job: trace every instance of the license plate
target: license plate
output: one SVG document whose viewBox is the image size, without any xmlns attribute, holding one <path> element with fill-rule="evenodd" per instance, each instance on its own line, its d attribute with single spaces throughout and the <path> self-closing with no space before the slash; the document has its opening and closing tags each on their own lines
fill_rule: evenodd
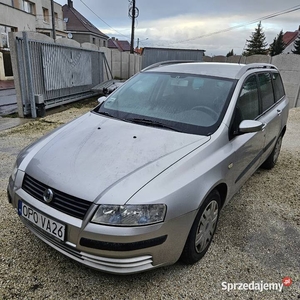
<svg viewBox="0 0 300 300">
<path fill-rule="evenodd" d="M 25 203 L 23 201 L 19 200 L 18 205 L 18 214 L 46 232 L 54 236 L 62 241 L 64 241 L 65 235 L 65 225 L 62 224 L 42 214 L 38 211 L 31 207 Z"/>
</svg>

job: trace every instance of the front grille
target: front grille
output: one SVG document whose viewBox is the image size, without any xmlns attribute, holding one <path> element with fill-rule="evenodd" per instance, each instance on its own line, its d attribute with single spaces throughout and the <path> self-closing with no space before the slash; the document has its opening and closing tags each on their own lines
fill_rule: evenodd
<svg viewBox="0 0 300 300">
<path fill-rule="evenodd" d="M 30 176 L 25 174 L 22 186 L 23 190 L 25 191 L 36 199 L 44 203 L 43 195 L 46 189 L 50 188 L 53 192 L 53 199 L 48 205 L 60 211 L 76 218 L 83 219 L 91 204 L 89 201 L 83 200 L 70 195 L 64 193 L 46 185 L 38 181 Z"/>
</svg>

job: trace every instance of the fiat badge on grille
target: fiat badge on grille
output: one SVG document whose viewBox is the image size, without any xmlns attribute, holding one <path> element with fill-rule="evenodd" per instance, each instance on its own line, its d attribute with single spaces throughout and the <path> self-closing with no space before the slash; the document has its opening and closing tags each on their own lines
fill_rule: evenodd
<svg viewBox="0 0 300 300">
<path fill-rule="evenodd" d="M 46 203 L 50 203 L 53 199 L 54 194 L 52 190 L 49 188 L 45 190 L 43 194 L 43 198 Z"/>
</svg>

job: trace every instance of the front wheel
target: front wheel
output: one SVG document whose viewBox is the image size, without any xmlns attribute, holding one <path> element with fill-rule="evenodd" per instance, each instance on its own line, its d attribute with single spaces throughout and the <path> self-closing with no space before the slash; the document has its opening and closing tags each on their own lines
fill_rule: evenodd
<svg viewBox="0 0 300 300">
<path fill-rule="evenodd" d="M 219 192 L 217 190 L 213 190 L 207 197 L 204 201 L 199 210 L 191 229 L 184 248 L 181 257 L 182 261 L 188 264 L 192 264 L 197 262 L 204 256 L 208 249 L 210 245 L 217 226 L 217 223 L 219 218 L 221 199 Z"/>
</svg>

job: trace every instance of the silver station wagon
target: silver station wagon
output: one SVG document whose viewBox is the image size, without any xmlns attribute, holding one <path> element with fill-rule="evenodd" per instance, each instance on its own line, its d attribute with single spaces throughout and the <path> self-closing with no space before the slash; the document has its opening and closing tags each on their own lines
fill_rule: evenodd
<svg viewBox="0 0 300 300">
<path fill-rule="evenodd" d="M 63 254 L 90 267 L 110 273 L 127 274 L 139 272 L 175 263 L 179 259 L 189 264 L 199 261 L 208 250 L 217 226 L 220 211 L 259 166 L 269 169 L 274 166 L 278 158 L 283 137 L 285 133 L 288 114 L 288 102 L 279 72 L 275 66 L 268 64 L 187 63 L 177 61 L 152 65 L 130 79 L 108 97 L 99 99 L 99 105 L 92 111 L 61 127 L 22 150 L 17 159 L 8 186 L 8 198 L 23 222 L 36 236 Z"/>
</svg>

